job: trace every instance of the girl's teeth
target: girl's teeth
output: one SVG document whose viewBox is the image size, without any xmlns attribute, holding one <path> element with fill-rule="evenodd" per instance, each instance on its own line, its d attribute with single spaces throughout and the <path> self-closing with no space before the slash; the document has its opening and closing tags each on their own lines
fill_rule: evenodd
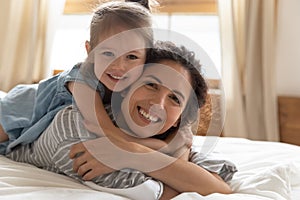
<svg viewBox="0 0 300 200">
<path fill-rule="evenodd" d="M 115 79 L 118 79 L 119 80 L 123 78 L 121 77 L 110 74 L 111 77 Z"/>
</svg>

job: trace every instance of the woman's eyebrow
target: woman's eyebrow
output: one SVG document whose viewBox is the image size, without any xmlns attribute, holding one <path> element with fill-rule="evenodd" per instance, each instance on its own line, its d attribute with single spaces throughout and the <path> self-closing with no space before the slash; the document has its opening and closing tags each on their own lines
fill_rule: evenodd
<svg viewBox="0 0 300 200">
<path fill-rule="evenodd" d="M 151 75 L 147 75 L 146 78 L 150 78 L 154 79 L 160 84 L 162 84 L 162 81 L 155 76 Z"/>
<path fill-rule="evenodd" d="M 180 91 L 174 90 L 171 91 L 176 94 L 182 98 L 184 101 L 185 99 L 185 97 Z"/>
<path fill-rule="evenodd" d="M 179 96 L 184 100 L 185 100 L 185 96 L 179 91 L 177 90 L 173 90 L 171 89 L 172 92 Z M 159 84 L 163 85 L 161 80 L 156 77 L 152 75 L 148 75 L 145 77 L 155 79 Z"/>
<path fill-rule="evenodd" d="M 135 50 L 130 51 L 127 53 L 133 53 L 142 54 L 144 50 L 142 49 L 137 49 Z"/>
</svg>

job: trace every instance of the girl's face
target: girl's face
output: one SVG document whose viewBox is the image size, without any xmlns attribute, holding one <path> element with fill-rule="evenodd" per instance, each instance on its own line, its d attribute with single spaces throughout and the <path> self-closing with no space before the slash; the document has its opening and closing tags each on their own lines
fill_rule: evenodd
<svg viewBox="0 0 300 200">
<path fill-rule="evenodd" d="M 180 119 L 181 114 L 185 107 L 190 96 L 191 90 L 189 72 L 179 64 L 171 60 L 164 60 L 157 64 L 157 63 L 146 67 L 143 74 L 130 88 L 122 103 L 121 108 L 123 115 L 128 126 L 136 136 L 144 138 L 163 133 L 173 126 L 177 125 Z"/>
<path fill-rule="evenodd" d="M 94 68 L 96 77 L 111 91 L 121 91 L 127 87 L 139 78 L 143 70 L 143 66 L 145 62 L 146 58 L 146 46 L 144 38 L 137 34 L 135 30 L 128 30 L 124 28 L 120 27 L 116 27 L 103 37 L 99 37 L 100 41 L 94 51 L 95 55 L 95 68 Z M 118 87 L 115 87 L 117 83 L 118 83 Z"/>
</svg>

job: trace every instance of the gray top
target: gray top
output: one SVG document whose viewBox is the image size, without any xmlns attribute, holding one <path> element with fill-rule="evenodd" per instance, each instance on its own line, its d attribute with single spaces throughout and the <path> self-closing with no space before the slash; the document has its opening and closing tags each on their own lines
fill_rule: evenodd
<svg viewBox="0 0 300 200">
<path fill-rule="evenodd" d="M 69 156 L 70 147 L 74 144 L 83 141 L 94 139 L 98 136 L 86 130 L 82 122 L 82 117 L 78 109 L 71 105 L 59 111 L 50 125 L 37 140 L 30 144 L 20 146 L 14 149 L 11 153 L 7 154 L 8 157 L 16 161 L 29 163 L 41 168 L 58 173 L 64 174 L 83 182 L 83 180 L 73 170 L 72 161 Z M 123 169 L 121 170 L 99 176 L 91 180 L 95 183 L 103 187 L 114 188 L 129 188 L 140 184 L 152 178 L 139 171 L 132 169 Z M 230 162 L 223 160 L 215 160 L 207 159 L 197 152 L 192 151 L 190 154 L 190 161 L 200 166 L 209 171 L 217 173 L 226 181 L 231 180 L 232 176 L 236 171 L 235 166 Z"/>
</svg>

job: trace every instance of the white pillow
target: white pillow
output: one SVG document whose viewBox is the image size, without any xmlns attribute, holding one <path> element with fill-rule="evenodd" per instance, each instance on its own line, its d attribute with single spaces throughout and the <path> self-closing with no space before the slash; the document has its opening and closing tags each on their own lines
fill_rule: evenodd
<svg viewBox="0 0 300 200">
<path fill-rule="evenodd" d="M 293 176 L 300 172 L 298 168 L 292 163 L 288 164 L 284 164 L 273 166 L 255 174 L 244 172 L 246 173 L 236 174 L 230 184 L 230 185 L 234 192 L 237 193 L 249 194 L 258 195 L 278 200 L 281 199 L 283 200 L 290 199 L 291 187 L 293 180 Z"/>
</svg>

